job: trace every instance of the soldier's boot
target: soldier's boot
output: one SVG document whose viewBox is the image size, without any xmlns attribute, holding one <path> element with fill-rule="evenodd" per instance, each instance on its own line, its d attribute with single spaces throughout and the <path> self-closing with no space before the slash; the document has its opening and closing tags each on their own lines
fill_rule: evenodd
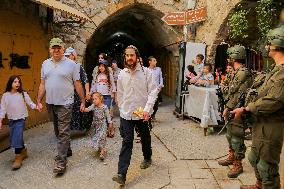
<svg viewBox="0 0 284 189">
<path fill-rule="evenodd" d="M 280 183 L 280 177 L 278 176 L 274 177 L 272 180 L 268 181 L 262 182 L 262 187 L 265 189 L 279 189 L 281 188 Z"/>
<path fill-rule="evenodd" d="M 258 179 L 257 178 L 256 184 L 252 185 L 243 185 L 239 188 L 242 189 L 262 189 L 262 181 Z"/>
<path fill-rule="evenodd" d="M 235 150 L 231 149 L 230 148 L 229 153 L 226 159 L 220 160 L 218 162 L 219 165 L 225 166 L 232 165 L 235 159 L 234 151 Z"/>
<path fill-rule="evenodd" d="M 243 172 L 243 168 L 241 160 L 235 160 L 233 164 L 233 168 L 228 172 L 227 176 L 230 178 L 237 178 L 239 174 L 241 174 Z"/>
<path fill-rule="evenodd" d="M 20 168 L 22 165 L 22 158 L 20 154 L 16 154 L 15 159 L 12 166 L 12 170 L 16 170 Z"/>
<path fill-rule="evenodd" d="M 25 149 L 22 149 L 20 155 L 22 159 L 23 160 L 27 158 L 28 156 L 27 152 L 27 148 L 23 148 Z"/>
</svg>

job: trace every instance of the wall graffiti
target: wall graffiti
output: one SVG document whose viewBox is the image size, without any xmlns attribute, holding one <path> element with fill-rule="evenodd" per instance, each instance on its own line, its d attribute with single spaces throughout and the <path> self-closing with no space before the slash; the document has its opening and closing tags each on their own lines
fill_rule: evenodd
<svg viewBox="0 0 284 189">
<path fill-rule="evenodd" d="M 16 67 L 22 69 L 28 69 L 30 68 L 29 61 L 29 56 L 22 56 L 16 53 L 12 53 L 8 56 L 10 57 L 10 61 L 9 64 L 11 69 L 13 69 L 13 67 Z M 0 68 L 4 68 L 3 61 L 4 60 L 8 60 L 7 58 L 3 58 L 3 55 L 1 51 L 0 52 Z"/>
<path fill-rule="evenodd" d="M 10 64 L 11 70 L 15 65 L 15 67 L 23 69 L 27 69 L 30 68 L 30 65 L 28 64 L 29 56 L 21 56 L 15 53 L 11 53 L 10 55 L 11 59 Z"/>
</svg>

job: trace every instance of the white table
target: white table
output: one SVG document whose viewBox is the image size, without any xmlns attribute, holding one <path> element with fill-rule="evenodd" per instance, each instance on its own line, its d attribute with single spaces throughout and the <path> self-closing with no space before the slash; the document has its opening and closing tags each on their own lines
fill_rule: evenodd
<svg viewBox="0 0 284 189">
<path fill-rule="evenodd" d="M 221 118 L 218 111 L 218 97 L 216 93 L 217 86 L 211 86 L 210 88 L 202 87 L 198 87 L 193 85 L 189 85 L 188 88 L 188 94 L 184 94 L 183 97 L 183 114 L 191 117 L 198 118 L 201 120 L 200 125 L 202 128 L 208 128 L 208 126 L 218 125 L 217 121 L 221 121 Z"/>
</svg>

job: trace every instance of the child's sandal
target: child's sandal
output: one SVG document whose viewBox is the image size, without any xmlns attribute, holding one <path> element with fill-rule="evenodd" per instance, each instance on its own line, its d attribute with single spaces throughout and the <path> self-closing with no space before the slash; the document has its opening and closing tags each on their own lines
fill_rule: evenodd
<svg viewBox="0 0 284 189">
<path fill-rule="evenodd" d="M 101 161 L 102 160 L 103 161 L 104 160 L 106 155 L 106 151 L 104 150 L 102 150 L 99 157 Z"/>
<path fill-rule="evenodd" d="M 57 164 L 56 164 L 53 170 L 53 173 L 59 174 L 63 174 L 66 170 L 66 166 L 61 165 Z"/>
</svg>

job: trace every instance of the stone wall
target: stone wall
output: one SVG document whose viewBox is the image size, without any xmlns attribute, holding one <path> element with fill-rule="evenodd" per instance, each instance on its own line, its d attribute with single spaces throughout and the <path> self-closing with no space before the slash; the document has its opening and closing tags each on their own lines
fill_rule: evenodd
<svg viewBox="0 0 284 189">
<path fill-rule="evenodd" d="M 165 13 L 173 11 L 182 11 L 186 9 L 187 5 L 186 0 L 174 1 L 176 0 L 74 0 L 63 0 L 65 3 L 85 12 L 92 20 L 92 22 L 88 22 L 81 24 L 73 24 L 72 27 L 62 23 L 60 24 L 55 24 L 55 33 L 60 36 L 62 36 L 67 43 L 67 45 L 73 45 L 78 51 L 79 57 L 82 61 L 86 47 L 86 46 L 98 26 L 105 20 L 121 9 L 135 3 L 144 3 L 149 5 L 161 12 Z M 241 0 L 199 0 L 196 7 L 207 6 L 207 20 L 204 22 L 196 24 L 197 30 L 195 41 L 198 42 L 205 42 L 208 46 L 207 50 L 208 60 L 211 61 L 214 57 L 216 45 L 224 39 L 216 39 L 219 33 L 225 32 L 219 29 L 226 20 L 229 13 Z M 170 26 L 169 28 L 179 36 L 170 42 L 176 42 L 179 40 L 183 39 L 182 27 L 178 26 Z M 66 17 L 62 19 L 62 14 L 57 12 L 55 20 L 57 22 L 66 20 Z M 189 35 L 189 40 L 193 40 L 192 39 Z M 61 32 L 63 27 L 64 32 Z"/>
</svg>

